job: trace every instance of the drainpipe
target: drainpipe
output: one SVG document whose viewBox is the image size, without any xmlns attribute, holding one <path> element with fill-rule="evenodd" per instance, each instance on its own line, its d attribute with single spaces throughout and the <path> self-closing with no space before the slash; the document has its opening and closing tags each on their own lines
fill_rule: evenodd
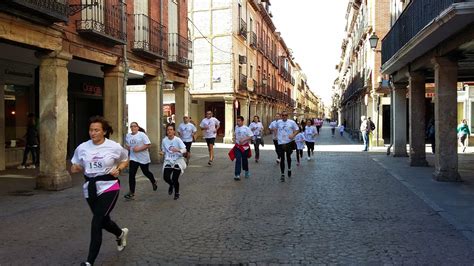
<svg viewBox="0 0 474 266">
<path fill-rule="evenodd" d="M 123 51 L 123 65 L 124 69 L 123 88 L 122 95 L 123 99 L 122 120 L 122 126 L 124 130 L 123 134 L 122 135 L 122 144 L 126 143 L 125 142 L 126 135 L 127 129 L 127 116 L 126 93 L 126 89 L 128 81 L 128 72 L 129 70 L 127 54 L 127 40 L 123 46 L 122 45 Z M 126 4 L 125 1 L 127 0 L 123 0 L 121 1 L 122 5 L 121 9 L 122 21 L 121 19 L 122 32 L 125 33 L 127 32 L 127 24 L 123 22 L 126 16 L 125 8 Z"/>
<path fill-rule="evenodd" d="M 161 144 L 163 137 L 164 139 L 164 129 L 162 124 L 163 116 L 163 93 L 165 82 L 165 78 L 166 78 L 164 70 L 164 59 L 160 59 L 160 74 L 161 78 L 160 91 L 160 107 L 159 112 L 160 130 L 160 134 L 159 147 L 161 147 L 162 142 Z M 160 24 L 163 25 L 163 0 L 160 0 Z"/>
</svg>

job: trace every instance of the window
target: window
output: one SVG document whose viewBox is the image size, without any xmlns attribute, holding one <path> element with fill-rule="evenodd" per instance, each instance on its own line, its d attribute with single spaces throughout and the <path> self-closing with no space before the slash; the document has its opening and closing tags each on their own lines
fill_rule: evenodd
<svg viewBox="0 0 474 266">
<path fill-rule="evenodd" d="M 249 73 L 250 78 L 253 78 L 253 65 L 251 65 L 250 68 L 250 75 Z"/>
<path fill-rule="evenodd" d="M 6 85 L 0 89 L 4 89 L 5 97 L 4 95 L 5 129 L 5 135 L 6 147 L 11 147 L 24 146 L 25 144 L 22 139 L 26 132 L 28 113 L 34 113 L 34 104 L 32 99 L 33 90 L 28 86 Z"/>
</svg>

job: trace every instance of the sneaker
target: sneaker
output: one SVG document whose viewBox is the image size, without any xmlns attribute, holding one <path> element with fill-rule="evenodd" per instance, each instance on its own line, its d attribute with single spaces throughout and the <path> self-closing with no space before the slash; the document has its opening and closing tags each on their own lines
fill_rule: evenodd
<svg viewBox="0 0 474 266">
<path fill-rule="evenodd" d="M 295 164 L 298 166 L 300 166 L 300 163 L 298 162 Z"/>
<path fill-rule="evenodd" d="M 260 161 L 257 159 L 255 159 L 255 163 L 258 163 Z"/>
<path fill-rule="evenodd" d="M 290 178 L 292 173 L 291 169 L 289 169 L 288 172 L 288 177 Z"/>
<path fill-rule="evenodd" d="M 250 175 L 249 171 L 245 171 L 245 178 L 249 178 L 250 176 Z"/>
<path fill-rule="evenodd" d="M 286 175 L 282 174 L 280 180 L 281 182 L 285 182 L 285 176 Z"/>
<path fill-rule="evenodd" d="M 25 168 L 29 169 L 34 169 L 37 167 L 34 165 L 30 165 Z"/>
<path fill-rule="evenodd" d="M 240 176 L 238 175 L 237 174 L 234 178 L 235 181 L 240 181 Z"/>
<path fill-rule="evenodd" d="M 126 247 L 127 243 L 127 239 L 128 231 L 130 231 L 126 228 L 124 228 L 123 227 L 121 236 L 116 240 L 117 242 L 117 250 L 120 251 L 121 251 Z"/>
<path fill-rule="evenodd" d="M 280 161 L 280 159 L 276 159 L 276 163 L 279 164 L 280 164 L 281 159 Z"/>
<path fill-rule="evenodd" d="M 158 187 L 157 186 L 156 182 L 154 183 L 152 183 L 153 191 L 156 191 Z"/>
<path fill-rule="evenodd" d="M 168 190 L 168 194 L 171 195 L 173 194 L 173 186 L 170 185 Z"/>
<path fill-rule="evenodd" d="M 307 157 L 307 160 L 310 161 L 311 159 L 311 157 Z"/>
<path fill-rule="evenodd" d="M 130 193 L 126 193 L 128 194 L 124 195 L 124 198 L 128 200 L 134 200 L 135 198 L 134 199 L 134 194 Z"/>
<path fill-rule="evenodd" d="M 179 193 L 176 193 L 174 197 L 174 201 L 175 200 L 179 199 L 180 195 Z"/>
<path fill-rule="evenodd" d="M 23 165 L 20 165 L 16 168 L 19 169 L 24 169 L 27 168 Z"/>
<path fill-rule="evenodd" d="M 84 266 L 92 266 L 92 264 L 88 262 L 83 262 L 79 265 Z"/>
<path fill-rule="evenodd" d="M 465 146 L 462 151 L 463 151 L 463 154 L 465 152 L 466 148 Z"/>
</svg>

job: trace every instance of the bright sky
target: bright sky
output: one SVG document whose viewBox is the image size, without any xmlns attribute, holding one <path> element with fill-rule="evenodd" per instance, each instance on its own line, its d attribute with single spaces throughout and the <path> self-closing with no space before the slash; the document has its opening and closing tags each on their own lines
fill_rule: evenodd
<svg viewBox="0 0 474 266">
<path fill-rule="evenodd" d="M 348 0 L 330 0 L 326 1 L 316 0 L 271 0 L 271 5 L 270 9 L 273 15 L 273 20 L 277 30 L 282 33 L 282 36 L 289 48 L 293 50 L 293 54 L 297 63 L 301 66 L 303 71 L 308 78 L 309 87 L 318 95 L 322 97 L 325 104 L 329 106 L 331 97 L 331 89 L 336 76 L 335 66 L 339 61 L 341 53 L 341 46 L 344 34 L 345 18 Z"/>
</svg>

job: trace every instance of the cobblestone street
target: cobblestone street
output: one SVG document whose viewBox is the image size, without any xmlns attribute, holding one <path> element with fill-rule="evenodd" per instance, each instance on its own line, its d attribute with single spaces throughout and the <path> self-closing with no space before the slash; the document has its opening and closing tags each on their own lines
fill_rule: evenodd
<svg viewBox="0 0 474 266">
<path fill-rule="evenodd" d="M 314 161 L 306 161 L 306 154 L 301 166 L 297 167 L 293 153 L 293 176 L 284 183 L 279 182 L 279 169 L 275 162 L 275 155 L 268 138 L 258 164 L 250 162 L 251 177 L 237 182 L 233 180 L 233 164 L 227 157 L 228 148 L 217 143 L 217 159 L 212 167 L 207 166 L 207 151 L 203 145 L 194 145 L 192 162 L 181 178 L 181 198 L 176 201 L 167 194 L 167 186 L 162 179 L 159 164 L 151 167 L 158 180 L 158 192 L 153 192 L 148 180 L 142 177 L 138 180 L 136 201 L 124 201 L 123 196 L 128 189 L 127 177 L 123 176 L 121 196 L 111 216 L 120 226 L 130 228 L 128 247 L 123 252 L 117 253 L 113 235 L 105 232 L 97 264 L 118 265 L 268 263 L 289 264 L 329 263 L 344 264 L 421 264 L 474 265 L 474 244 L 444 218 L 371 158 L 375 153 L 361 153 L 362 145 L 355 145 L 344 137 L 331 137 L 327 126 L 318 138 Z M 80 180 L 76 180 L 73 188 L 58 192 L 35 191 L 30 197 L 0 196 L 1 213 L 0 218 L 0 265 L 15 265 L 78 264 L 86 259 L 89 239 L 91 214 L 81 192 Z M 336 151 L 343 145 L 351 147 L 352 151 Z"/>
</svg>

